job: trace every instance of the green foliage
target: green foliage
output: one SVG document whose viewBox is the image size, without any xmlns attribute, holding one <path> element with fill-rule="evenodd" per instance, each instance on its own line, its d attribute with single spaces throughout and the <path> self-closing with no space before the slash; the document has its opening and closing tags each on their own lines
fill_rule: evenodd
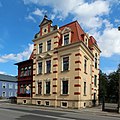
<svg viewBox="0 0 120 120">
<path fill-rule="evenodd" d="M 120 65 L 119 63 L 118 68 L 115 72 L 113 72 L 108 75 L 107 75 L 101 72 L 103 71 L 100 71 L 100 77 L 99 92 L 99 99 L 101 102 L 104 97 L 106 101 L 106 102 L 110 102 L 114 103 L 118 102 L 118 96 L 119 86 L 120 72 Z"/>
</svg>

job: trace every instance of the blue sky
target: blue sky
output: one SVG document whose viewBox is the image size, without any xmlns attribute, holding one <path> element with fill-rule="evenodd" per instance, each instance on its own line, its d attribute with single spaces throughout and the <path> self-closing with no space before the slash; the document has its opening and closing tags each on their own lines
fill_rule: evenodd
<svg viewBox="0 0 120 120">
<path fill-rule="evenodd" d="M 102 52 L 101 54 L 100 67 L 101 70 L 106 73 L 109 73 L 116 70 L 120 61 L 120 31 L 117 30 L 117 28 L 120 24 L 120 4 L 119 0 L 63 0 L 10 0 L 0 0 L 0 73 L 13 75 L 17 75 L 17 66 L 14 65 L 14 63 L 28 59 L 31 53 L 33 48 L 33 44 L 32 39 L 33 39 L 35 34 L 39 31 L 39 27 L 38 27 L 45 14 L 47 14 L 49 18 L 53 20 L 53 24 L 57 24 L 59 26 L 66 24 L 75 20 L 79 20 L 78 21 L 85 32 L 89 33 L 89 34 L 94 36 L 98 43 Z"/>
</svg>

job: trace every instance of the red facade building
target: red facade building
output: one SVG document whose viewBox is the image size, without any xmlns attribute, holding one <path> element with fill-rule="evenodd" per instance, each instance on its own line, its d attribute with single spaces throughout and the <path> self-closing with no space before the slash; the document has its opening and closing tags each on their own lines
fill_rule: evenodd
<svg viewBox="0 0 120 120">
<path fill-rule="evenodd" d="M 18 87 L 17 96 L 19 99 L 23 99 L 28 97 L 29 100 L 30 96 L 32 99 L 32 89 L 33 75 L 33 60 L 31 59 L 24 61 L 14 64 L 17 65 L 18 65 Z"/>
</svg>

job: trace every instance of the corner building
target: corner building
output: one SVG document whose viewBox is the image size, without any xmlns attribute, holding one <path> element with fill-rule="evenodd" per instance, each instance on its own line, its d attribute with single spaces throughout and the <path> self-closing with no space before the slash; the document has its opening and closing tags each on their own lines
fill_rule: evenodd
<svg viewBox="0 0 120 120">
<path fill-rule="evenodd" d="M 98 104 L 99 78 L 99 64 L 100 50 L 94 37 L 89 35 L 85 33 L 77 21 L 72 22 L 63 26 L 59 27 L 57 25 L 53 26 L 52 25 L 52 21 L 47 18 L 47 16 L 45 16 L 39 26 L 41 31 L 37 33 L 34 38 L 33 43 L 34 41 L 33 60 L 33 92 L 32 104 L 48 106 L 60 107 L 71 108 L 77 108 L 77 109 L 85 107 L 90 107 L 96 104 Z"/>
</svg>

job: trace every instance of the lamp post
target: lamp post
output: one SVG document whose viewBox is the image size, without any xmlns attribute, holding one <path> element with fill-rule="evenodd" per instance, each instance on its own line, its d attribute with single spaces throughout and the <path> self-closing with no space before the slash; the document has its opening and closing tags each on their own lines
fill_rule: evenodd
<svg viewBox="0 0 120 120">
<path fill-rule="evenodd" d="M 118 72 L 118 81 L 119 85 L 118 90 L 118 113 L 120 113 L 120 69 Z M 120 31 L 120 25 L 118 28 L 118 31 Z"/>
</svg>

